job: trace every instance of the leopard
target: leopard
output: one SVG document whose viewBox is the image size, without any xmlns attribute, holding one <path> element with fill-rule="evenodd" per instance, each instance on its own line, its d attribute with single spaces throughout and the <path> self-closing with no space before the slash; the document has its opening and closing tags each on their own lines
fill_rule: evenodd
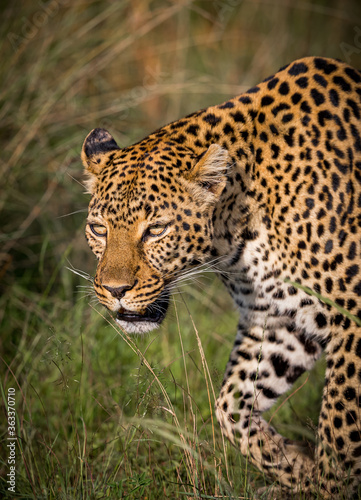
<svg viewBox="0 0 361 500">
<path fill-rule="evenodd" d="M 128 334 L 143 334 L 157 328 L 165 318 L 171 297 L 182 277 L 195 275 L 207 266 L 216 270 L 240 314 L 236 335 L 216 404 L 216 413 L 223 435 L 257 468 L 286 494 L 286 498 L 301 491 L 305 498 L 356 498 L 361 482 L 361 149 L 361 72 L 342 61 L 324 57 L 305 57 L 294 61 L 240 95 L 196 112 L 162 127 L 135 144 L 121 148 L 106 129 L 96 128 L 85 138 L 81 154 L 90 201 L 86 226 L 86 238 L 99 263 L 92 283 L 99 302 L 112 312 L 119 327 Z M 323 354 L 325 361 L 325 378 L 316 437 L 312 445 L 283 437 L 263 416 L 305 371 L 309 371 Z"/>
</svg>

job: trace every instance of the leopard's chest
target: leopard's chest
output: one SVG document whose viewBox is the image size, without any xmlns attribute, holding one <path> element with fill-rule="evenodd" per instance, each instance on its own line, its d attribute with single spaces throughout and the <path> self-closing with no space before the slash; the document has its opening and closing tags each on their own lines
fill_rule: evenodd
<svg viewBox="0 0 361 500">
<path fill-rule="evenodd" d="M 282 256 L 281 252 L 273 250 L 268 241 L 266 229 L 259 231 L 258 237 L 248 241 L 244 241 L 230 251 L 229 257 L 223 265 L 224 273 L 221 277 L 240 312 L 240 321 L 245 327 L 258 326 L 273 329 L 284 327 L 301 330 L 311 336 L 317 335 L 325 339 L 329 334 L 329 323 L 328 312 L 323 303 L 296 286 L 289 282 L 291 275 L 289 262 Z"/>
</svg>

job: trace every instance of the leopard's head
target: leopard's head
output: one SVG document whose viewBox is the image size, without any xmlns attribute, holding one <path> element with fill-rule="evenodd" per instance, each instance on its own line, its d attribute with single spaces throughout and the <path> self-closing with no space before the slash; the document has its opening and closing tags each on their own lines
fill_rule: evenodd
<svg viewBox="0 0 361 500">
<path fill-rule="evenodd" d="M 87 186 L 91 196 L 86 228 L 86 235 L 89 245 L 99 261 L 94 281 L 95 292 L 100 302 L 110 310 L 116 312 L 116 320 L 127 333 L 147 332 L 157 327 L 165 317 L 171 291 L 179 277 L 189 269 L 207 261 L 211 256 L 213 227 L 212 216 L 216 204 L 227 182 L 226 173 L 229 157 L 226 150 L 217 145 L 212 145 L 200 155 L 181 145 L 167 139 L 149 138 L 133 146 L 120 149 L 111 135 L 105 129 L 94 129 L 85 140 L 82 151 L 82 158 L 88 178 Z"/>
</svg>

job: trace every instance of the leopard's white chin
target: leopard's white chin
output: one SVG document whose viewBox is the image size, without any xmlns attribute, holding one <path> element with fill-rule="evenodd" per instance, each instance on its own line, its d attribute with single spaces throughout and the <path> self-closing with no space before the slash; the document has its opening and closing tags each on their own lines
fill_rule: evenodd
<svg viewBox="0 0 361 500">
<path fill-rule="evenodd" d="M 136 321 L 132 322 L 121 320 L 116 317 L 116 322 L 118 323 L 122 330 L 129 334 L 142 334 L 147 333 L 155 329 L 159 328 L 159 323 L 155 322 L 147 321 Z"/>
</svg>

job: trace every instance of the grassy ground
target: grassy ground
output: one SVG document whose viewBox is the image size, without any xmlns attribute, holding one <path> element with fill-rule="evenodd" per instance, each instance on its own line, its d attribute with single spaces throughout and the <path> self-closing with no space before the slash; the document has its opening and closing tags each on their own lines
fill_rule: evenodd
<svg viewBox="0 0 361 500">
<path fill-rule="evenodd" d="M 37 3 L 19 0 L 1 4 L 0 135 L 2 154 L 0 160 L 0 324 L 1 334 L 0 357 L 1 398 L 0 419 L 0 496 L 19 498 L 147 498 L 253 498 L 257 488 L 267 483 L 228 443 L 223 443 L 214 414 L 214 402 L 233 341 L 237 318 L 227 295 L 216 280 L 210 277 L 176 295 L 168 320 L 158 332 L 142 339 L 123 338 L 106 311 L 96 305 L 88 294 L 87 282 L 68 270 L 69 266 L 93 274 L 96 265 L 82 235 L 88 198 L 83 192 L 79 153 L 84 136 L 97 125 L 110 129 L 120 145 L 128 145 L 165 123 L 197 109 L 218 102 L 243 91 L 293 59 L 312 54 L 339 57 L 361 67 L 360 10 L 359 1 L 312 1 L 308 2 L 268 1 L 107 1 L 55 0 Z M 313 373 L 304 376 L 299 385 L 306 384 L 282 406 L 278 403 L 273 422 L 285 435 L 313 440 L 323 375 L 322 360 Z M 6 405 L 9 387 L 16 390 L 16 494 L 8 492 L 9 452 Z"/>
</svg>

